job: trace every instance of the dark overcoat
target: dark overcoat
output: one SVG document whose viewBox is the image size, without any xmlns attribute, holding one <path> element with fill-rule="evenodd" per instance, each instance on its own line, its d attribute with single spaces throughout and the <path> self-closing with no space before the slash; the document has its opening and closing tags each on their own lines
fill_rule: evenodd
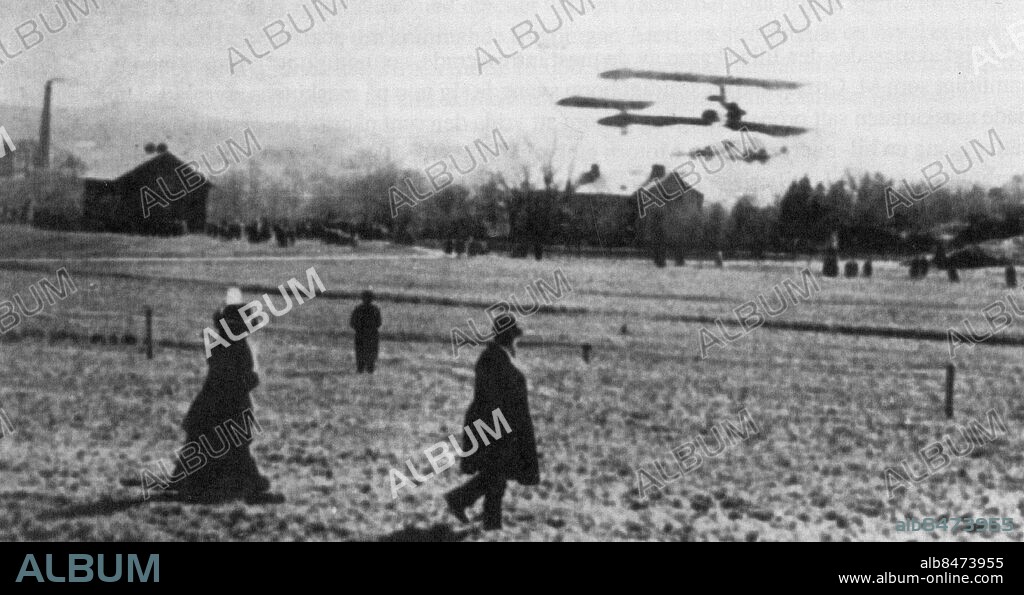
<svg viewBox="0 0 1024 595">
<path fill-rule="evenodd" d="M 182 426 L 190 440 L 197 440 L 199 436 L 206 435 L 208 441 L 217 441 L 216 427 L 221 426 L 221 433 L 228 431 L 224 425 L 230 418 L 239 427 L 245 427 L 244 413 L 253 407 L 250 392 L 259 385 L 258 375 L 255 371 L 252 353 L 246 341 L 243 339 L 232 343 L 228 347 L 218 346 L 214 347 L 208 360 L 208 373 L 203 386 L 191 405 L 184 419 Z M 251 437 L 247 439 L 241 439 L 251 443 Z"/>
<path fill-rule="evenodd" d="M 353 311 L 350 318 L 350 327 L 354 329 L 355 333 L 356 342 L 372 350 L 376 350 L 379 338 L 379 329 L 382 324 L 382 320 L 380 310 L 376 305 L 363 303 L 357 306 Z"/>
<path fill-rule="evenodd" d="M 537 485 L 539 481 L 539 464 L 534 429 L 529 409 L 526 378 L 514 363 L 506 350 L 493 342 L 488 344 L 476 363 L 475 371 L 476 375 L 474 397 L 465 415 L 462 442 L 462 451 L 469 454 L 475 441 L 477 449 L 462 459 L 460 466 L 463 473 L 485 472 L 516 481 L 523 485 Z M 508 424 L 510 431 L 499 425 L 501 435 L 498 439 L 477 426 L 485 424 L 493 430 L 494 409 L 499 409 Z M 483 437 L 487 438 L 489 444 L 483 444 Z"/>
</svg>

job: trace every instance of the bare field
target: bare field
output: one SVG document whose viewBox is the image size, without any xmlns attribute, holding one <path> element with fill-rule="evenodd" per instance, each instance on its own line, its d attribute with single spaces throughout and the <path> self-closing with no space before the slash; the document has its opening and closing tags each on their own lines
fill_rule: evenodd
<svg viewBox="0 0 1024 595">
<path fill-rule="evenodd" d="M 947 343 L 759 328 L 700 359 L 697 323 L 672 318 L 682 316 L 732 317 L 732 309 L 763 294 L 773 303 L 772 287 L 820 263 L 728 263 L 724 270 L 695 265 L 659 270 L 641 261 L 553 259 L 540 262 L 493 257 L 453 260 L 428 251 L 367 243 L 353 250 L 302 243 L 288 250 L 194 237 L 163 239 L 41 232 L 0 225 L 0 301 L 19 293 L 31 304 L 29 285 L 65 266 L 79 290 L 0 338 L 0 403 L 16 430 L 0 440 L 0 538 L 7 540 L 423 539 L 518 540 L 1021 540 L 1024 517 L 1024 370 L 1017 347 L 982 345 L 957 351 L 956 419 L 948 422 L 942 414 Z M 313 265 L 330 292 L 353 292 L 371 284 L 378 293 L 411 299 L 380 302 L 385 319 L 378 375 L 372 379 L 356 376 L 347 319 L 355 301 L 316 297 L 254 334 L 264 383 L 253 394 L 262 431 L 253 446 L 256 459 L 288 501 L 282 505 L 199 505 L 137 500 L 141 491 L 121 488 L 117 482 L 172 456 L 182 437 L 178 425 L 206 372 L 202 348 L 158 347 L 151 362 L 135 346 L 76 343 L 23 333 L 30 329 L 140 334 L 143 307 L 154 307 L 157 339 L 198 344 L 229 283 L 276 286 L 304 275 Z M 522 320 L 529 341 L 522 350 L 541 455 L 542 484 L 535 488 L 510 487 L 506 508 L 506 530 L 496 534 L 469 533 L 444 516 L 441 494 L 464 479 L 454 467 L 392 501 L 387 470 L 411 460 L 426 475 L 425 449 L 456 431 L 471 394 L 475 347 L 453 359 L 450 329 L 488 323 L 482 305 L 511 297 L 531 302 L 524 288 L 541 278 L 553 285 L 555 270 L 563 271 L 573 290 L 554 305 L 588 311 L 539 313 Z M 822 290 L 779 316 L 786 320 L 943 331 L 966 317 L 985 330 L 982 308 L 1006 295 L 1001 270 L 966 271 L 957 285 L 936 274 L 913 283 L 896 263 L 876 263 L 874 279 L 817 279 Z M 919 469 L 915 452 L 972 419 L 983 423 L 993 407 L 1001 413 L 1009 431 L 889 500 L 882 473 L 904 461 Z M 671 464 L 671 449 L 704 435 L 745 407 L 761 431 L 641 500 L 636 469 Z M 896 520 L 942 516 L 1014 518 L 1014 532 L 895 532 Z M 596 347 L 591 364 L 582 363 L 578 343 Z M 1016 319 L 1003 335 L 1024 336 L 1024 323 Z"/>
</svg>

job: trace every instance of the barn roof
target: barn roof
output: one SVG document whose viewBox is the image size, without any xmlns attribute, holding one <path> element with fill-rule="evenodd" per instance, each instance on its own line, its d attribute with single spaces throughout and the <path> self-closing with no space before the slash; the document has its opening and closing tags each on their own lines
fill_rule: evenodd
<svg viewBox="0 0 1024 595">
<path fill-rule="evenodd" d="M 650 192 L 658 192 L 656 188 L 656 175 L 661 184 L 662 191 L 669 196 L 676 196 L 691 190 L 696 194 L 703 197 L 699 191 L 682 181 L 679 176 L 673 175 L 672 170 L 659 170 L 659 166 L 655 166 L 648 175 L 635 175 L 633 171 L 627 176 L 617 176 L 621 182 L 617 184 L 611 182 L 608 177 L 602 173 L 597 178 L 580 185 L 574 188 L 575 193 L 581 195 L 619 196 L 630 198 L 642 188 Z M 665 171 L 664 175 L 660 171 Z"/>
<path fill-rule="evenodd" d="M 682 175 L 674 175 L 672 170 L 668 170 L 666 174 L 656 181 L 653 176 L 644 183 L 639 188 L 656 194 L 660 196 L 659 190 L 656 186 L 659 181 L 661 187 L 660 192 L 663 192 L 665 196 L 675 197 L 692 190 L 696 195 L 703 196 L 698 190 L 681 179 Z"/>
<path fill-rule="evenodd" d="M 84 177 L 97 180 L 112 181 L 119 178 L 126 173 L 134 170 L 138 167 L 155 159 L 158 155 L 147 156 L 140 165 L 137 152 L 133 151 L 130 155 L 99 155 L 91 159 Z"/>
<path fill-rule="evenodd" d="M 574 187 L 574 194 L 581 195 L 620 196 L 626 198 L 631 197 L 636 190 L 646 179 L 640 175 L 635 175 L 631 172 L 627 174 L 610 176 L 602 172 L 598 177 Z M 615 181 L 611 180 L 614 176 Z"/>
<path fill-rule="evenodd" d="M 601 177 L 596 180 L 576 187 L 574 189 L 575 194 L 582 195 L 620 195 L 625 197 L 630 195 L 632 191 L 614 186 L 605 177 Z"/>
<path fill-rule="evenodd" d="M 170 169 L 176 169 L 186 163 L 172 153 L 168 151 L 152 155 L 140 163 L 121 160 L 111 160 L 96 167 L 91 167 L 86 174 L 85 179 L 117 182 L 129 177 L 135 176 L 149 168 L 162 165 Z M 203 179 L 206 184 L 212 185 L 208 177 L 201 172 L 197 172 Z"/>
</svg>

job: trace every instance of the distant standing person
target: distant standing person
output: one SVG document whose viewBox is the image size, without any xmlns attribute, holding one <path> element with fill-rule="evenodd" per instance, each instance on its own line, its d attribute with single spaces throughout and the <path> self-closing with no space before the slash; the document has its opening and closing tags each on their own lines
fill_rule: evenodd
<svg viewBox="0 0 1024 595">
<path fill-rule="evenodd" d="M 364 290 L 362 294 L 362 303 L 353 310 L 350 319 L 350 326 L 355 332 L 355 345 L 357 373 L 367 372 L 371 374 L 374 372 L 379 349 L 379 341 L 378 330 L 382 323 L 380 310 L 373 302 L 374 296 L 371 290 Z"/>
<path fill-rule="evenodd" d="M 539 465 L 534 430 L 529 410 L 526 377 L 516 363 L 515 341 L 523 334 L 512 315 L 501 315 L 494 322 L 495 339 L 485 347 L 475 366 L 476 375 L 474 397 L 465 416 L 464 425 L 471 431 L 478 419 L 488 424 L 493 418 L 494 409 L 500 409 L 502 416 L 507 420 L 510 431 L 486 445 L 481 442 L 478 449 L 471 448 L 477 442 L 464 434 L 462 451 L 471 453 L 460 460 L 462 473 L 476 474 L 462 486 L 446 494 L 445 499 L 450 513 L 463 522 L 470 522 L 464 511 L 483 496 L 483 525 L 485 530 L 502 529 L 502 501 L 508 480 L 514 480 L 525 486 L 539 485 Z"/>
</svg>

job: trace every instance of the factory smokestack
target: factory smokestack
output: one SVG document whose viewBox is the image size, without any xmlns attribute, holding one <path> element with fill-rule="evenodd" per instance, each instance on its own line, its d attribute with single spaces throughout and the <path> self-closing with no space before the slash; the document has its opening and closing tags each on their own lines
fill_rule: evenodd
<svg viewBox="0 0 1024 595">
<path fill-rule="evenodd" d="M 39 141 L 39 145 L 36 156 L 35 165 L 36 169 L 44 170 L 49 169 L 50 161 L 51 119 L 52 84 L 62 79 L 51 79 L 45 83 L 44 102 L 41 120 Z"/>
</svg>

